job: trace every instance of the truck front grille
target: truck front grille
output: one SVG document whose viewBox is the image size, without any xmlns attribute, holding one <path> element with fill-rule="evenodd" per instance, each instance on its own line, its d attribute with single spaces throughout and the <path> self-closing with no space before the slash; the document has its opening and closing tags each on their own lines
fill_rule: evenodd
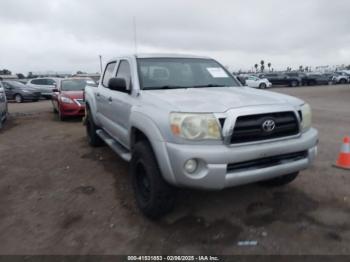
<svg viewBox="0 0 350 262">
<path fill-rule="evenodd" d="M 278 165 L 292 162 L 307 158 L 308 154 L 308 151 L 303 151 L 299 152 L 281 155 L 269 157 L 243 162 L 231 164 L 228 164 L 227 169 L 228 173 L 244 171 L 265 168 L 270 167 Z"/>
<path fill-rule="evenodd" d="M 290 136 L 295 135 L 299 133 L 299 129 L 298 120 L 294 112 L 280 112 L 276 113 L 272 113 L 253 115 L 241 116 L 237 118 L 236 122 L 231 139 L 231 144 L 251 142 L 272 139 Z M 273 120 L 275 124 L 275 127 L 273 131 L 269 132 L 264 131 L 263 124 L 266 120 Z"/>
</svg>

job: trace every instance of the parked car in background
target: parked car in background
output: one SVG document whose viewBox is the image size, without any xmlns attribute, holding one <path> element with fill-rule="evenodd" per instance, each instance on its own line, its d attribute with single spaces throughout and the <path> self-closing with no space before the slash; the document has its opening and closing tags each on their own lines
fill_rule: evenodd
<svg viewBox="0 0 350 262">
<path fill-rule="evenodd" d="M 261 78 L 254 76 L 248 76 L 246 80 L 245 81 L 245 85 L 250 86 L 248 87 L 263 89 L 269 88 L 273 85 L 272 84 L 269 80 L 265 78 Z"/>
<path fill-rule="evenodd" d="M 344 84 L 349 83 L 350 78 L 349 74 L 348 74 L 344 72 L 334 72 L 334 74 L 333 79 L 334 83 L 339 84 Z"/>
<path fill-rule="evenodd" d="M 47 99 L 51 99 L 53 92 L 53 91 L 51 90 L 56 89 L 59 78 L 34 78 L 36 79 L 32 79 L 27 82 L 27 86 L 28 86 L 35 89 L 39 92 L 40 92 L 43 97 Z"/>
<path fill-rule="evenodd" d="M 298 86 L 301 85 L 308 85 L 308 79 L 306 74 L 301 72 L 286 72 L 285 75 L 289 77 L 288 78 L 292 79 L 296 79 L 298 82 Z M 290 82 L 290 86 L 293 86 L 293 84 L 294 83 Z"/>
<path fill-rule="evenodd" d="M 0 80 L 0 128 L 2 127 L 2 123 L 3 124 L 7 117 L 8 109 L 6 96 L 5 91 L 3 85 Z"/>
<path fill-rule="evenodd" d="M 17 81 L 11 80 L 6 80 L 2 82 L 5 90 L 6 96 L 8 100 L 14 100 L 18 103 L 21 103 L 25 101 L 38 101 L 42 94 L 35 89 L 29 87 Z"/>
<path fill-rule="evenodd" d="M 267 78 L 273 85 L 283 85 L 290 86 L 294 87 L 299 86 L 302 84 L 302 80 L 297 74 L 296 76 L 284 74 L 285 73 L 268 73 L 263 75 L 263 77 Z"/>
<path fill-rule="evenodd" d="M 333 84 L 333 74 L 325 73 L 324 74 L 318 73 L 311 73 L 307 74 L 307 84 L 310 85 L 329 85 Z"/>
<path fill-rule="evenodd" d="M 62 79 L 58 81 L 57 87 L 54 91 L 52 98 L 53 111 L 58 114 L 60 120 L 62 121 L 69 116 L 84 116 L 85 114 L 84 90 L 86 85 L 89 85 L 90 80 L 82 78 L 68 78 L 66 79 Z"/>
</svg>

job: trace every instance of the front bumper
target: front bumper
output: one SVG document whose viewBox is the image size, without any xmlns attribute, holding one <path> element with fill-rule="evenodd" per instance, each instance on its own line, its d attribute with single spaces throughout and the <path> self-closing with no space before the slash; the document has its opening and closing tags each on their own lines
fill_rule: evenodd
<svg viewBox="0 0 350 262">
<path fill-rule="evenodd" d="M 78 105 L 74 103 L 75 104 L 62 104 L 60 105 L 60 109 L 61 115 L 66 116 L 84 116 L 85 114 L 85 105 Z"/>
<path fill-rule="evenodd" d="M 303 170 L 309 167 L 315 158 L 317 153 L 318 133 L 316 129 L 311 129 L 298 137 L 284 140 L 274 141 L 266 141 L 262 143 L 235 146 L 217 145 L 186 145 L 169 143 L 165 143 L 168 155 L 167 158 L 158 157 L 158 162 L 162 161 L 160 165 L 165 178 L 171 183 L 180 186 L 216 190 L 255 182 L 265 180 Z M 294 161 L 283 161 L 279 164 L 270 166 L 257 168 L 251 167 L 234 171 L 228 171 L 228 164 L 243 163 L 249 161 L 263 159 L 271 157 L 299 152 L 306 151 L 305 157 Z M 197 170 L 192 174 L 187 173 L 184 169 L 185 162 L 190 159 L 196 159 L 199 164 Z"/>
</svg>

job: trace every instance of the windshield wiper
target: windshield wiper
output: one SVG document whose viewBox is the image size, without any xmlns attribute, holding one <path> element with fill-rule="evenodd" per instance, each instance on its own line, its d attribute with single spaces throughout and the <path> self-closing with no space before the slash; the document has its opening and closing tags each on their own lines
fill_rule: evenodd
<svg viewBox="0 0 350 262">
<path fill-rule="evenodd" d="M 165 89 L 186 89 L 190 87 L 184 86 L 168 85 L 163 85 L 165 86 L 153 87 L 147 87 L 143 89 L 146 90 L 150 90 Z"/>
<path fill-rule="evenodd" d="M 213 87 L 228 87 L 225 85 L 213 84 L 209 84 L 207 85 L 201 85 L 191 86 L 194 88 L 198 88 Z"/>
</svg>

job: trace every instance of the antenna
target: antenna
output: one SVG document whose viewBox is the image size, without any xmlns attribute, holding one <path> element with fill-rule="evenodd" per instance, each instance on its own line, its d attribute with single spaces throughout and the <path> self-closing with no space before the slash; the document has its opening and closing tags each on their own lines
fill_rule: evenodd
<svg viewBox="0 0 350 262">
<path fill-rule="evenodd" d="M 134 47 L 135 55 L 137 55 L 137 37 L 136 18 L 137 17 L 133 16 L 133 23 L 134 39 Z"/>
</svg>

